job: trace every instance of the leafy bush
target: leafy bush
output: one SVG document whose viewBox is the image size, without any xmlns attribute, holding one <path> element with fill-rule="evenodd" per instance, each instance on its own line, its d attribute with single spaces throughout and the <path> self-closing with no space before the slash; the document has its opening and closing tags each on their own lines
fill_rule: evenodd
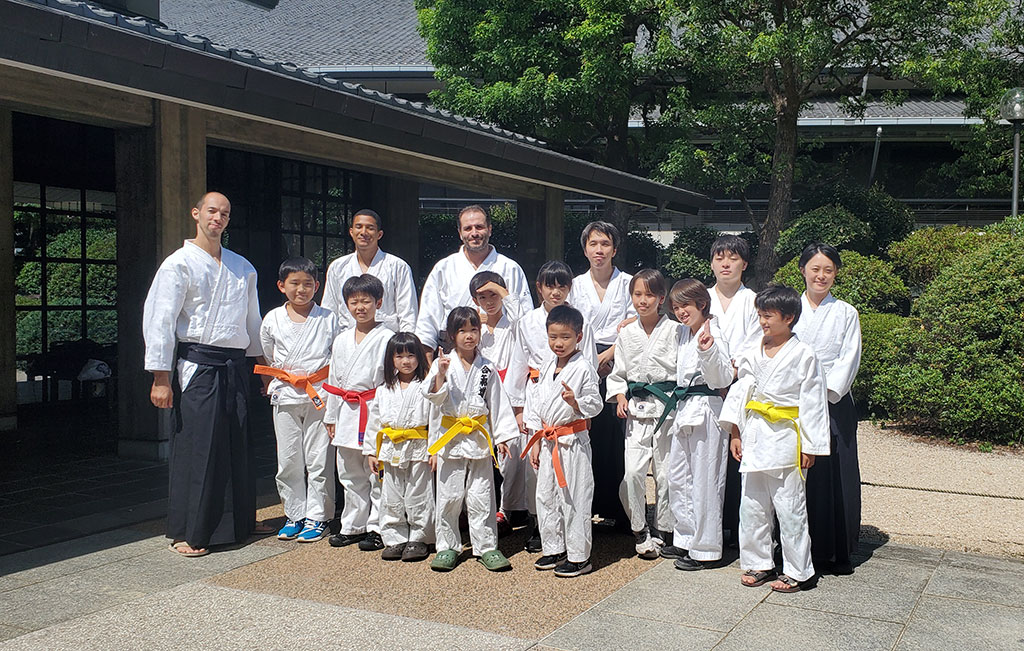
<svg viewBox="0 0 1024 651">
<path fill-rule="evenodd" d="M 634 227 L 626 235 L 627 243 L 626 259 L 620 262 L 616 260 L 622 270 L 632 274 L 641 269 L 648 268 L 660 269 L 664 248 L 648 231 Z"/>
<path fill-rule="evenodd" d="M 862 340 L 862 354 L 860 366 L 852 389 L 853 397 L 860 408 L 870 413 L 878 411 L 871 395 L 876 376 L 880 370 L 886 367 L 894 353 L 893 333 L 907 321 L 907 317 L 893 314 L 873 313 L 868 312 L 860 314 L 860 321 Z"/>
<path fill-rule="evenodd" d="M 941 270 L 914 305 L 915 316 L 894 330 L 890 356 L 876 372 L 870 399 L 896 418 L 931 429 L 943 435 L 1007 443 L 1021 440 L 1024 429 L 1024 290 L 1024 257 L 1019 255 L 1019 242 L 1002 240 L 979 247 Z"/>
<path fill-rule="evenodd" d="M 801 214 L 781 234 L 776 248 L 780 261 L 788 261 L 798 256 L 807 245 L 814 242 L 823 242 L 841 249 L 850 249 L 870 254 L 874 248 L 872 231 L 869 225 L 841 205 L 829 204 Z"/>
<path fill-rule="evenodd" d="M 904 283 L 894 272 L 891 264 L 881 259 L 846 250 L 841 252 L 843 265 L 839 270 L 832 293 L 835 297 L 851 304 L 860 312 L 907 313 L 910 301 L 909 293 Z M 798 261 L 795 257 L 778 270 L 774 278 L 775 281 L 801 291 L 806 287 L 797 265 Z"/>
<path fill-rule="evenodd" d="M 801 206 L 806 212 L 827 205 L 841 206 L 870 228 L 872 235 L 872 240 L 864 243 L 865 248 L 854 246 L 847 246 L 868 255 L 884 255 L 891 243 L 903 239 L 914 230 L 914 216 L 909 207 L 876 186 L 866 189 L 862 187 L 841 184 L 825 187 L 811 192 L 801 198 Z M 840 245 L 833 242 L 828 242 L 839 249 Z"/>
<path fill-rule="evenodd" d="M 950 225 L 940 228 L 923 228 L 916 231 L 901 241 L 892 244 L 889 248 L 889 254 L 895 269 L 909 286 L 919 290 L 928 284 L 942 271 L 959 260 L 966 254 L 988 243 L 1005 238 L 1002 234 Z"/>
<path fill-rule="evenodd" d="M 672 243 L 665 251 L 665 272 L 671 279 L 695 278 L 706 283 L 713 282 L 713 275 L 710 264 L 710 248 L 719 235 L 716 230 L 705 227 L 682 228 L 677 232 Z"/>
</svg>

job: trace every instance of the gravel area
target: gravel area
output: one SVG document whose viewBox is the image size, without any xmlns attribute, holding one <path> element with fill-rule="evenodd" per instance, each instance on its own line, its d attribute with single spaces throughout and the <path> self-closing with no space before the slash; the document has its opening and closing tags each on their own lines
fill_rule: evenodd
<svg viewBox="0 0 1024 651">
<path fill-rule="evenodd" d="M 863 485 L 862 539 L 877 543 L 887 541 L 986 554 L 1024 557 L 1024 451 L 1005 448 L 986 453 L 973 448 L 950 445 L 878 427 L 866 421 L 859 423 L 858 438 L 862 482 L 886 486 Z M 952 494 L 955 492 L 977 493 L 987 496 Z"/>
</svg>

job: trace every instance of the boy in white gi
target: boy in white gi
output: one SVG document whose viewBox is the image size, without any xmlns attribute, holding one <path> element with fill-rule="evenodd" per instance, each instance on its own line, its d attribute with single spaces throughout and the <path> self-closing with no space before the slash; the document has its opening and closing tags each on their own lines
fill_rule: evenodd
<svg viewBox="0 0 1024 651">
<path fill-rule="evenodd" d="M 430 566 L 434 571 L 450 571 L 456 567 L 462 546 L 459 528 L 459 516 L 465 501 L 473 554 L 490 571 L 510 570 L 511 564 L 497 548 L 496 513 L 492 465 L 496 465 L 494 447 L 501 456 L 508 456 L 507 442 L 520 435 L 512 409 L 496 370 L 478 351 L 481 321 L 475 309 L 463 306 L 452 309 L 447 318 L 447 335 L 453 343 L 453 350 L 435 360 L 423 385 L 424 394 L 436 407 L 431 416 L 429 453 L 434 454 L 437 474 L 436 540 L 437 553 Z"/>
<path fill-rule="evenodd" d="M 706 564 L 721 560 L 723 542 L 721 525 L 729 435 L 719 427 L 718 418 L 723 403 L 719 389 L 728 387 L 734 379 L 734 371 L 715 318 L 710 315 L 710 296 L 703 283 L 693 278 L 676 282 L 669 294 L 673 312 L 680 324 L 676 383 L 679 400 L 670 428 L 671 440 L 667 474 L 670 502 L 675 522 L 672 545 L 666 545 L 660 551 L 662 557 L 675 559 L 675 568 L 683 570 L 701 570 Z"/>
<path fill-rule="evenodd" d="M 330 439 L 323 422 L 326 395 L 320 385 L 327 378 L 331 355 L 331 347 L 338 330 L 338 321 L 332 312 L 316 304 L 313 298 L 319 286 L 315 264 L 305 258 L 291 258 L 280 265 L 277 287 L 288 299 L 284 305 L 270 311 L 261 323 L 260 336 L 267 366 L 257 365 L 253 372 L 263 376 L 264 386 L 272 404 L 278 456 L 277 487 L 284 506 L 286 522 L 276 535 L 280 539 L 314 543 L 325 535 L 327 521 L 334 510 L 334 456 L 330 449 Z"/>
<path fill-rule="evenodd" d="M 592 538 L 591 506 L 594 488 L 588 427 L 588 420 L 601 412 L 603 406 L 597 373 L 593 366 L 577 349 L 581 341 L 584 320 L 580 312 L 566 305 L 555 306 L 548 315 L 546 325 L 549 347 L 553 354 L 541 367 L 534 398 L 529 401 L 524 417 L 527 426 L 535 432 L 522 455 L 530 454 L 530 464 L 537 471 L 536 505 L 544 555 L 534 563 L 537 570 L 552 570 L 558 577 L 576 577 L 593 571 L 590 561 Z"/>
<path fill-rule="evenodd" d="M 522 424 L 522 412 L 535 391 L 541 366 L 553 355 L 548 344 L 546 330 L 546 319 L 551 309 L 565 303 L 572 287 L 572 272 L 563 261 L 548 261 L 539 269 L 536 281 L 536 289 L 542 300 L 542 305 L 528 312 L 515 325 L 515 343 L 506 384 L 513 405 L 517 410 L 517 418 Z M 526 504 L 532 516 L 536 516 L 535 498 L 536 484 L 536 473 L 524 464 L 523 469 Z M 590 328 L 585 323 L 580 348 L 581 354 L 597 368 L 597 353 Z M 535 524 L 532 534 L 524 545 L 527 552 L 536 553 L 541 551 L 542 545 L 539 528 Z"/>
<path fill-rule="evenodd" d="M 481 271 L 474 275 L 470 282 L 470 292 L 474 303 L 479 307 L 482 323 L 481 338 L 479 348 L 481 354 L 493 364 L 504 383 L 515 344 L 514 327 L 522 313 L 520 301 L 508 292 L 504 279 L 495 271 Z M 499 461 L 499 474 L 495 479 L 500 481 L 500 505 L 496 515 L 499 536 L 512 531 L 514 514 L 519 516 L 518 521 L 527 520 L 526 479 L 526 462 L 520 459 L 523 441 L 521 437 L 509 442 L 510 456 Z"/>
<path fill-rule="evenodd" d="M 811 348 L 792 335 L 792 327 L 801 314 L 800 297 L 794 289 L 771 285 L 757 294 L 755 303 L 764 335 L 761 346 L 746 350 L 737 357 L 738 380 L 730 389 L 722 409 L 720 424 L 732 428 L 730 452 L 740 463 L 742 477 L 739 532 L 741 568 L 746 571 L 741 578 L 743 585 L 753 587 L 774 579 L 770 587 L 777 592 L 796 592 L 814 576 L 807 516 L 804 470 L 813 466 L 815 456 L 829 455 L 829 427 L 826 386 L 821 366 Z M 776 576 L 772 550 L 773 516 L 778 518 L 784 574 Z"/>
<path fill-rule="evenodd" d="M 338 478 L 344 490 L 344 505 L 340 520 L 341 532 L 329 538 L 330 546 L 341 547 L 357 542 L 362 551 L 380 550 L 384 546 L 379 533 L 378 518 L 380 483 L 363 454 L 363 447 L 370 405 L 384 378 L 383 370 L 386 346 L 394 332 L 375 320 L 376 310 L 381 304 L 383 293 L 382 282 L 369 273 L 347 279 L 343 287 L 345 303 L 355 322 L 355 327 L 344 330 L 334 340 L 329 377 L 322 387 L 329 393 L 324 421 L 337 453 Z"/>
<path fill-rule="evenodd" d="M 382 560 L 420 561 L 428 557 L 428 545 L 434 541 L 434 510 L 433 477 L 434 464 L 427 450 L 428 429 L 431 406 L 423 394 L 422 385 L 429 367 L 420 340 L 413 333 L 403 332 L 393 336 L 388 343 L 384 361 L 384 384 L 378 388 L 371 406 L 364 446 L 373 473 L 383 470 L 379 521 L 384 548 L 381 554 Z"/>
<path fill-rule="evenodd" d="M 678 324 L 658 312 L 667 295 L 667 282 L 658 270 L 644 269 L 635 274 L 630 284 L 632 301 L 638 317 L 619 331 L 615 345 L 613 370 L 607 378 L 607 401 L 616 403 L 618 417 L 626 420 L 624 460 L 625 474 L 619 490 L 620 499 L 629 517 L 637 554 L 644 559 L 656 559 L 674 525 L 669 503 L 666 463 L 671 441 L 668 417 L 675 405 L 676 369 L 678 343 Z M 655 532 L 649 530 L 646 517 L 646 480 L 648 469 L 652 464 L 656 491 Z"/>
</svg>

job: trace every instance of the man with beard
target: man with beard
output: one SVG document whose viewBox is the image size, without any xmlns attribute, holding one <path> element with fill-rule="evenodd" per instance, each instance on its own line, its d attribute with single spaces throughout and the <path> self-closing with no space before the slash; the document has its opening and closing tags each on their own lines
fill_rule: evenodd
<svg viewBox="0 0 1024 651">
<path fill-rule="evenodd" d="M 509 294 L 520 302 L 520 315 L 533 309 L 533 303 L 525 273 L 519 264 L 496 251 L 489 241 L 492 231 L 491 219 L 482 206 L 474 204 L 460 210 L 457 222 L 458 229 L 463 245 L 459 250 L 436 263 L 426 281 L 421 295 L 420 308 L 415 333 L 427 349 L 433 352 L 440 344 L 446 351 L 451 348 L 444 330 L 449 312 L 457 306 L 474 306 L 470 290 L 470 280 L 479 271 L 492 271 L 498 273 L 505 281 Z"/>
</svg>

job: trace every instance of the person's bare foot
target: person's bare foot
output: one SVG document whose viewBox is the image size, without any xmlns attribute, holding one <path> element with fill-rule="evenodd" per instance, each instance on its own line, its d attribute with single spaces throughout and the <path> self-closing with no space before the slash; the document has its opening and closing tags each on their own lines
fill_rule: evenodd
<svg viewBox="0 0 1024 651">
<path fill-rule="evenodd" d="M 252 531 L 252 535 L 267 535 L 276 533 L 278 529 L 270 525 L 265 522 L 259 521 L 261 522 L 257 522 Z"/>
<path fill-rule="evenodd" d="M 169 546 L 169 550 L 179 555 L 187 557 L 197 557 L 209 554 L 209 550 L 205 548 L 195 548 L 191 546 L 185 541 L 174 541 Z"/>
</svg>

